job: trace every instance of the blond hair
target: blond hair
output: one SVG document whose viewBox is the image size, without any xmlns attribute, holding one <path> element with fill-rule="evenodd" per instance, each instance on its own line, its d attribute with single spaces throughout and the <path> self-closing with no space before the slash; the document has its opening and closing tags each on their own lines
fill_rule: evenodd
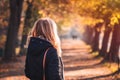
<svg viewBox="0 0 120 80">
<path fill-rule="evenodd" d="M 58 54 L 61 58 L 61 49 L 60 40 L 57 33 L 57 25 L 56 24 L 52 19 L 48 18 L 41 18 L 37 20 L 34 25 L 29 35 L 32 37 L 37 37 L 41 36 L 45 38 L 44 39 L 48 40 L 53 46 L 57 51 Z"/>
</svg>

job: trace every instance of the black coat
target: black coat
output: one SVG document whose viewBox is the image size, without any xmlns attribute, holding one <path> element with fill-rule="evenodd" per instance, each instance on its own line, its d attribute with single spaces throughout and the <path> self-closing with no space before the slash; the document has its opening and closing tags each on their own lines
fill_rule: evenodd
<svg viewBox="0 0 120 80">
<path fill-rule="evenodd" d="M 46 80 L 64 80 L 63 75 L 63 66 L 62 59 L 58 56 L 57 51 L 52 45 L 51 43 L 45 40 L 39 38 L 31 37 L 28 47 L 26 59 L 25 68 L 25 72 L 26 76 L 32 80 L 43 80 L 43 57 L 45 52 L 49 47 L 49 49 L 46 56 L 45 68 L 45 72 Z"/>
</svg>

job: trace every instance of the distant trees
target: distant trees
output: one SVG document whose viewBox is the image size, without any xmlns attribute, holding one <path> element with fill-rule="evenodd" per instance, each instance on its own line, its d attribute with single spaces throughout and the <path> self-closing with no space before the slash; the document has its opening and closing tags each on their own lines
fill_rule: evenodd
<svg viewBox="0 0 120 80">
<path fill-rule="evenodd" d="M 76 9 L 76 12 L 80 14 L 82 16 L 86 16 L 91 17 L 96 20 L 97 20 L 93 29 L 95 29 L 94 33 L 93 43 L 92 47 L 93 51 L 97 51 L 100 53 L 98 54 L 102 56 L 106 59 L 104 60 L 111 61 L 116 61 L 116 58 L 118 58 L 118 52 L 120 44 L 119 43 L 118 35 L 120 35 L 119 31 L 120 29 L 119 30 L 120 20 L 119 22 L 120 16 L 120 1 L 118 0 L 92 0 L 86 1 L 80 0 L 75 2 L 79 4 L 73 7 L 77 8 Z M 99 37 L 100 32 L 99 31 L 101 26 L 96 27 L 96 25 L 100 22 L 102 21 L 104 25 L 105 30 L 104 28 L 104 34 L 102 42 L 102 48 L 100 49 L 98 48 L 99 44 L 98 46 L 99 39 L 100 35 Z M 110 34 L 112 31 L 112 40 L 110 44 L 112 45 L 110 45 L 110 49 L 111 50 L 107 51 L 108 47 Z"/>
<path fill-rule="evenodd" d="M 39 7 L 42 7 L 41 2 L 40 4 L 41 0 L 27 0 L 24 2 L 26 5 L 25 4 L 26 8 L 24 11 L 25 16 L 24 14 L 25 17 L 23 18 L 25 18 L 23 28 L 22 38 L 21 47 L 20 54 L 25 54 L 25 47 L 24 47 L 26 44 L 27 37 L 30 30 L 33 26 L 34 22 L 39 18 L 41 18 L 41 16 L 43 16 L 39 11 L 41 11 L 41 9 L 39 10 Z"/>
<path fill-rule="evenodd" d="M 8 10 L 9 6 L 8 3 L 10 2 L 7 0 L 0 0 L 0 49 L 3 50 L 6 39 L 6 31 L 8 27 L 8 22 L 9 12 L 9 8 Z M 0 50 L 0 55 L 3 55 L 3 52 L 2 54 Z M 5 6 L 4 7 L 4 5 L 5 5 Z"/>
<path fill-rule="evenodd" d="M 24 25 L 23 29 L 22 36 L 21 34 L 22 38 L 20 48 L 21 48 L 20 51 L 19 55 L 20 54 L 22 54 L 20 55 L 25 54 L 24 45 L 26 44 L 27 36 L 28 33 L 30 28 L 32 27 L 34 21 L 31 20 L 36 16 L 32 16 L 33 12 L 34 14 L 33 9 L 34 6 L 33 5 L 34 0 L 25 0 L 27 1 L 23 3 L 26 4 L 22 6 L 26 6 L 26 8 L 24 12 L 25 15 L 23 16 L 25 16 L 24 19 L 25 17 L 24 22 L 23 27 Z M 36 13 L 37 13 L 37 12 L 36 11 Z M 33 18 L 32 19 L 32 17 L 33 17 Z"/>
</svg>

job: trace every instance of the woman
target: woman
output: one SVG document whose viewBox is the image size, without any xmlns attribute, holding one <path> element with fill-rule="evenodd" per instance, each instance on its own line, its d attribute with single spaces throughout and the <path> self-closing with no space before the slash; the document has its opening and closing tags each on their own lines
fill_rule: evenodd
<svg viewBox="0 0 120 80">
<path fill-rule="evenodd" d="M 34 25 L 29 35 L 30 39 L 29 37 L 29 42 L 27 54 L 25 66 L 25 73 L 28 78 L 32 80 L 43 80 L 43 73 L 44 75 L 43 66 L 43 58 L 46 51 L 48 49 L 46 56 L 45 67 L 45 80 L 64 80 L 63 73 L 63 65 L 61 57 L 61 51 L 60 42 L 57 32 L 57 28 L 56 24 L 52 19 L 48 18 L 42 18 L 38 20 L 37 20 Z"/>
</svg>

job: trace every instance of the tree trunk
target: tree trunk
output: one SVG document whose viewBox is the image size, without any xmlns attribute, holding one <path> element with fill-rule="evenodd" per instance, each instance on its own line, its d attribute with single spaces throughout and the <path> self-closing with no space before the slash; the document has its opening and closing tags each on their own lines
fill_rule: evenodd
<svg viewBox="0 0 120 80">
<path fill-rule="evenodd" d="M 100 51 L 100 54 L 98 55 L 105 57 L 107 53 L 108 44 L 110 35 L 110 33 L 112 29 L 113 28 L 107 27 L 107 25 L 104 27 L 106 28 L 104 32 L 104 35 L 102 43 L 102 47 Z"/>
<path fill-rule="evenodd" d="M 32 13 L 33 1 L 35 0 L 31 0 L 31 2 L 28 0 L 27 2 L 28 6 L 26 11 L 25 20 L 23 32 L 21 46 L 20 55 L 21 55 L 25 54 L 24 45 L 25 45 L 27 40 L 28 28 L 30 28 L 31 24 L 30 21 L 32 17 Z"/>
<path fill-rule="evenodd" d="M 118 59 L 118 54 L 120 43 L 119 39 L 120 35 L 120 25 L 119 24 L 115 24 L 113 32 L 112 39 L 111 43 L 110 50 L 107 57 L 105 58 L 111 62 L 116 62 Z"/>
<path fill-rule="evenodd" d="M 99 23 L 95 25 L 95 33 L 93 34 L 95 34 L 93 38 L 92 45 L 92 50 L 93 48 L 92 52 L 99 51 L 99 40 L 100 32 L 100 28 L 102 25 L 102 23 Z"/>
<path fill-rule="evenodd" d="M 84 36 L 83 40 L 88 44 L 91 45 L 93 37 L 93 31 L 94 33 L 93 28 L 89 27 L 91 26 L 86 26 L 85 29 L 85 33 L 83 34 Z"/>
<path fill-rule="evenodd" d="M 5 60 L 9 60 L 8 61 L 14 58 L 15 58 L 15 50 L 17 43 L 17 39 L 18 33 L 20 22 L 21 13 L 23 0 L 11 0 L 9 1 L 10 5 L 10 13 L 9 26 L 8 24 L 9 28 L 8 26 L 7 38 L 5 46 L 5 51 L 3 59 Z"/>
<path fill-rule="evenodd" d="M 93 44 L 93 52 L 100 50 L 99 49 L 99 38 L 100 32 L 99 31 L 95 30 L 95 34 Z"/>
</svg>

